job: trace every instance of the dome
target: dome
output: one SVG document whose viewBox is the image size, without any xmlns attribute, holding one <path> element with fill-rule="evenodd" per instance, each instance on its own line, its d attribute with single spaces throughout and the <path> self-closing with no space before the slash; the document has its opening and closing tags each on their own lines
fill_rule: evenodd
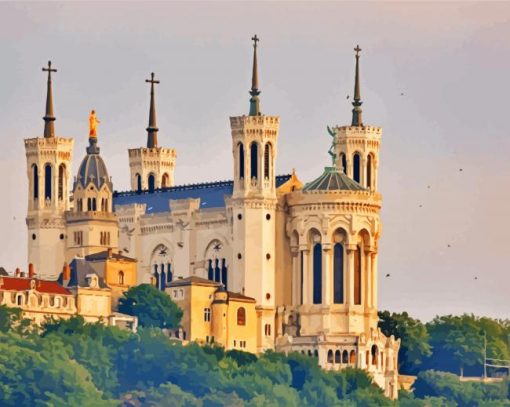
<svg viewBox="0 0 510 407">
<path fill-rule="evenodd" d="M 325 167 L 323 174 L 311 182 L 307 183 L 303 189 L 304 192 L 313 191 L 327 191 L 340 190 L 363 191 L 367 189 L 363 187 L 358 183 L 350 178 L 337 168 L 335 167 Z"/>
<path fill-rule="evenodd" d="M 84 189 L 91 181 L 99 191 L 105 183 L 109 186 L 110 192 L 113 188 L 107 170 L 105 163 L 99 154 L 99 148 L 97 145 L 97 140 L 94 138 L 90 138 L 89 141 L 90 145 L 87 148 L 87 154 L 84 158 L 79 168 L 75 184 L 75 188 L 79 183 Z"/>
</svg>

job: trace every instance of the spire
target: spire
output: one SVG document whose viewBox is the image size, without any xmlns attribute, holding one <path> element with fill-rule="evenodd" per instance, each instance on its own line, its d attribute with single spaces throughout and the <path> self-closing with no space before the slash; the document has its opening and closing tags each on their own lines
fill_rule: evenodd
<svg viewBox="0 0 510 407">
<path fill-rule="evenodd" d="M 354 107 L 352 111 L 353 114 L 352 119 L 352 126 L 363 126 L 362 119 L 362 112 L 361 105 L 362 105 L 360 93 L 359 72 L 359 53 L 361 49 L 358 44 L 354 50 L 356 53 L 355 57 L 356 59 L 355 77 L 354 94 L 354 101 L 351 103 Z"/>
<path fill-rule="evenodd" d="M 148 135 L 147 142 L 147 148 L 153 148 L 158 147 L 157 136 L 158 129 L 156 123 L 156 114 L 155 103 L 154 88 L 154 84 L 159 84 L 160 81 L 154 79 L 155 74 L 151 72 L 151 79 L 147 79 L 146 82 L 151 84 L 150 101 L 149 124 L 147 128 Z"/>
<path fill-rule="evenodd" d="M 260 115 L 259 99 L 258 96 L 260 92 L 258 88 L 258 77 L 257 54 L 257 43 L 259 39 L 256 34 L 252 38 L 254 51 L 253 54 L 253 59 L 252 82 L 252 86 L 250 92 L 249 92 L 251 96 L 250 101 L 250 108 L 249 115 L 252 116 Z"/>
<path fill-rule="evenodd" d="M 51 76 L 51 72 L 57 72 L 57 70 L 51 67 L 51 61 L 48 61 L 48 67 L 46 68 L 42 67 L 42 71 L 48 72 L 47 91 L 46 108 L 45 115 L 42 119 L 45 121 L 44 132 L 44 138 L 50 138 L 54 137 L 54 123 L 55 119 L 53 109 L 52 84 Z"/>
</svg>

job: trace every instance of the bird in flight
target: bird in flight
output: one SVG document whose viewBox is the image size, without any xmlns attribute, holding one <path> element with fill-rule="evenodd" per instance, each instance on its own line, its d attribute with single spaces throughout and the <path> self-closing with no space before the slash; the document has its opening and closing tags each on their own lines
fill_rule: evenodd
<svg viewBox="0 0 510 407">
<path fill-rule="evenodd" d="M 476 276 L 473 278 L 476 280 L 479 278 Z"/>
<path fill-rule="evenodd" d="M 349 99 L 350 96 L 348 95 L 347 94 L 346 99 Z"/>
<path fill-rule="evenodd" d="M 386 277 L 390 277 L 390 274 L 386 274 L 385 278 Z"/>
<path fill-rule="evenodd" d="M 464 170 L 461 168 L 459 168 L 459 172 L 462 172 Z"/>
<path fill-rule="evenodd" d="M 451 246 L 449 243 L 448 245 L 449 249 Z"/>
</svg>

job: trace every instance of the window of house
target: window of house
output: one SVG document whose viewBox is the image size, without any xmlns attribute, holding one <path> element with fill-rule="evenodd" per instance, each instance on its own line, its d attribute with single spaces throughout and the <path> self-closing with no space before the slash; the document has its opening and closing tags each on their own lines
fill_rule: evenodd
<svg viewBox="0 0 510 407">
<path fill-rule="evenodd" d="M 271 324 L 265 324 L 265 335 L 267 336 L 271 336 Z"/>
<path fill-rule="evenodd" d="M 118 276 L 118 284 L 120 285 L 124 285 L 124 273 L 123 271 L 119 271 Z"/>
<path fill-rule="evenodd" d="M 210 322 L 211 320 L 211 309 L 209 308 L 204 308 L 204 321 L 206 322 Z"/>
<path fill-rule="evenodd" d="M 246 312 L 244 307 L 240 307 L 237 311 L 237 324 L 242 326 L 246 325 Z"/>
</svg>

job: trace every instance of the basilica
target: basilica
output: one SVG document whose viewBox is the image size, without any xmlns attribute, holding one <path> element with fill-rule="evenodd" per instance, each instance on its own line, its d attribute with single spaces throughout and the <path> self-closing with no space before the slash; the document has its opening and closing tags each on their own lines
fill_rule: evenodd
<svg viewBox="0 0 510 407">
<path fill-rule="evenodd" d="M 100 132 L 96 132 L 96 118 L 91 115 L 89 142 L 76 175 L 70 173 L 73 156 L 73 139 L 56 136 L 51 74 L 57 71 L 49 65 L 44 69 L 48 76 L 43 136 L 25 140 L 28 183 L 28 262 L 33 265 L 39 277 L 48 280 L 62 279 L 62 271 L 70 264 L 104 256 L 131 264 L 136 284 L 150 283 L 169 294 L 184 310 L 183 325 L 178 333 L 188 340 L 217 343 L 228 349 L 238 349 L 258 353 L 268 350 L 302 353 L 316 359 L 324 369 L 337 370 L 350 366 L 366 369 L 389 398 L 396 398 L 398 390 L 398 352 L 401 341 L 384 336 L 377 326 L 377 270 L 378 242 L 381 235 L 380 213 L 382 198 L 378 190 L 379 152 L 382 128 L 363 123 L 359 67 L 361 48 L 355 47 L 355 72 L 352 120 L 351 124 L 328 127 L 326 137 L 331 137 L 330 161 L 315 179 L 302 183 L 294 171 L 286 176 L 276 174 L 280 117 L 261 113 L 257 55 L 259 38 L 253 39 L 253 67 L 248 114 L 230 117 L 232 162 L 232 180 L 179 186 L 174 177 L 177 154 L 175 149 L 159 145 L 156 119 L 155 76 L 147 80 L 150 86 L 150 106 L 146 145 L 128 150 L 131 185 L 130 191 L 116 192 L 100 149 Z M 124 281 L 124 271 L 119 271 L 118 284 Z"/>
</svg>

